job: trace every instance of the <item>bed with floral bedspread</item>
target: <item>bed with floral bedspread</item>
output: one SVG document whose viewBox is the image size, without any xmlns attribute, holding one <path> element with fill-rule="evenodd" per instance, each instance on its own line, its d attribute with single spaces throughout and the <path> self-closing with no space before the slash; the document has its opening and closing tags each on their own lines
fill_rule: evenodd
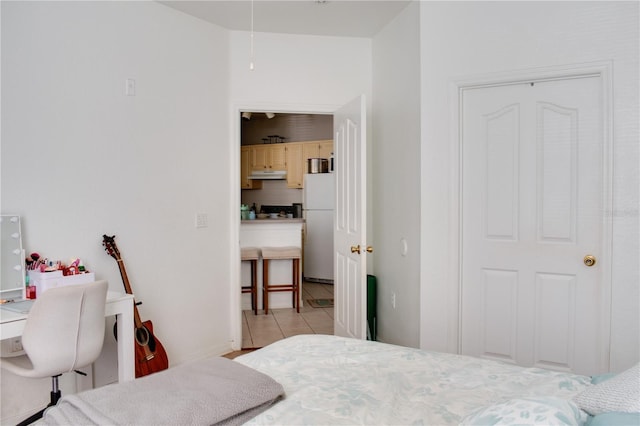
<svg viewBox="0 0 640 426">
<path fill-rule="evenodd" d="M 572 398 L 592 386 L 590 377 L 535 368 L 525 368 L 501 362 L 458 355 L 432 352 L 375 342 L 323 335 L 302 335 L 288 338 L 251 353 L 238 357 L 236 361 L 268 375 L 284 386 L 285 398 L 247 423 L 261 425 L 274 424 L 283 425 L 355 424 L 380 425 L 517 424 L 584 424 L 590 417 Z"/>
</svg>

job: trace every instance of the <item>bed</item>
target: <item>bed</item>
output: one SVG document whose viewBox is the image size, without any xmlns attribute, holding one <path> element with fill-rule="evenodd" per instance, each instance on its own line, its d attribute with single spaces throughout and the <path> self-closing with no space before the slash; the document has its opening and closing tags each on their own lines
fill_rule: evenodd
<svg viewBox="0 0 640 426">
<path fill-rule="evenodd" d="M 237 387 L 243 391 L 253 391 L 257 380 L 278 386 L 259 407 L 231 420 L 252 425 L 312 425 L 345 424 L 388 425 L 509 424 L 580 425 L 589 422 L 593 424 L 640 424 L 640 414 L 621 413 L 622 417 L 605 417 L 613 411 L 640 411 L 640 370 L 637 366 L 595 386 L 590 377 L 535 368 L 524 368 L 505 363 L 457 355 L 432 352 L 375 342 L 323 335 L 299 335 L 282 340 L 222 365 L 223 370 L 235 369 L 250 378 L 247 383 L 238 382 Z M 112 424 L 206 424 L 215 423 L 191 410 L 218 411 L 217 406 L 227 406 L 217 393 L 206 399 L 198 391 L 198 403 L 193 405 L 188 401 L 194 377 L 206 387 L 208 383 L 220 390 L 219 378 L 200 374 L 200 362 L 211 362 L 204 360 L 185 367 L 177 367 L 128 383 L 112 385 L 63 398 L 61 406 L 50 408 L 42 424 L 56 424 L 50 420 L 60 415 L 60 409 L 71 409 L 63 400 L 69 398 L 90 406 L 86 411 L 113 412 L 116 405 L 105 405 L 105 401 L 116 391 L 118 401 L 139 400 L 129 420 L 125 415 L 106 422 Z M 145 404 L 137 382 L 149 385 L 155 402 L 161 392 L 176 396 L 175 387 L 185 389 L 184 407 L 178 409 L 185 417 L 172 416 L 170 421 L 157 416 L 154 406 Z M 81 424 L 104 424 L 99 416 L 93 421 L 85 418 Z M 186 376 L 181 368 L 194 369 L 196 375 Z M 141 415 L 149 411 L 153 412 L 143 421 Z M 227 379 L 235 377 L 235 373 L 225 372 Z M 167 386 L 166 375 L 170 375 L 171 390 Z M 596 423 L 600 416 L 605 423 Z"/>
<path fill-rule="evenodd" d="M 621 390 L 623 400 L 613 407 L 606 405 L 606 398 L 612 396 L 611 390 L 604 390 L 606 395 L 593 397 L 585 391 L 597 390 L 590 377 L 535 368 L 525 368 L 499 362 L 458 355 L 431 352 L 381 343 L 320 335 L 301 335 L 282 340 L 257 351 L 238 357 L 236 361 L 268 375 L 283 385 L 287 397 L 247 423 L 253 425 L 288 424 L 444 425 L 455 424 L 529 424 L 548 425 L 583 424 L 594 419 L 572 399 L 579 394 L 586 394 L 589 398 L 581 404 L 598 414 L 626 408 L 637 411 L 640 403 L 640 369 L 636 366 L 628 372 Z M 640 424 L 640 415 L 605 417 L 605 424 Z M 608 382 L 619 388 L 619 384 Z"/>
</svg>

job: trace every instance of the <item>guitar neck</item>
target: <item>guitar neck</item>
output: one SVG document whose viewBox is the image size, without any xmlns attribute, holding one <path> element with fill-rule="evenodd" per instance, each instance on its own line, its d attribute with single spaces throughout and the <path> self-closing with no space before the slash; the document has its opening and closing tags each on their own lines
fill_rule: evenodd
<svg viewBox="0 0 640 426">
<path fill-rule="evenodd" d="M 122 279 L 126 294 L 133 294 L 125 268 L 124 263 L 122 259 L 117 259 L 117 262 Z M 136 328 L 142 327 L 142 322 L 140 318 L 139 313 L 137 309 L 137 306 L 134 298 L 134 321 Z"/>
</svg>

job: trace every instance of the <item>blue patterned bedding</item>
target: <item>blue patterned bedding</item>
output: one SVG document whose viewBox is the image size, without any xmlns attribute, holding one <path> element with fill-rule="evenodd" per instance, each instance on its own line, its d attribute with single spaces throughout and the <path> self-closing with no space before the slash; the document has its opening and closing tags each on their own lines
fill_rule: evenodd
<svg viewBox="0 0 640 426">
<path fill-rule="evenodd" d="M 571 401 L 572 397 L 589 385 L 589 377 L 534 368 L 524 368 L 504 363 L 457 355 L 432 352 L 375 342 L 322 335 L 301 335 L 282 340 L 254 352 L 238 357 L 236 361 L 269 375 L 284 386 L 286 398 L 247 424 L 297 424 L 383 424 L 388 425 L 411 424 L 434 425 L 459 424 L 583 424 L 587 416 Z"/>
</svg>

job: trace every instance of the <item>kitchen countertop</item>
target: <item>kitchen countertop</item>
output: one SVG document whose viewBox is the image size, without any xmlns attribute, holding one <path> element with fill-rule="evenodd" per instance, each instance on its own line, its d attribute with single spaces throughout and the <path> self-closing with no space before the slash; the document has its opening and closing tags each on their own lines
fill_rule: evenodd
<svg viewBox="0 0 640 426">
<path fill-rule="evenodd" d="M 241 224 L 255 224 L 276 223 L 304 223 L 304 218 L 277 218 L 275 219 L 267 218 L 265 219 L 242 220 L 241 219 Z"/>
</svg>

